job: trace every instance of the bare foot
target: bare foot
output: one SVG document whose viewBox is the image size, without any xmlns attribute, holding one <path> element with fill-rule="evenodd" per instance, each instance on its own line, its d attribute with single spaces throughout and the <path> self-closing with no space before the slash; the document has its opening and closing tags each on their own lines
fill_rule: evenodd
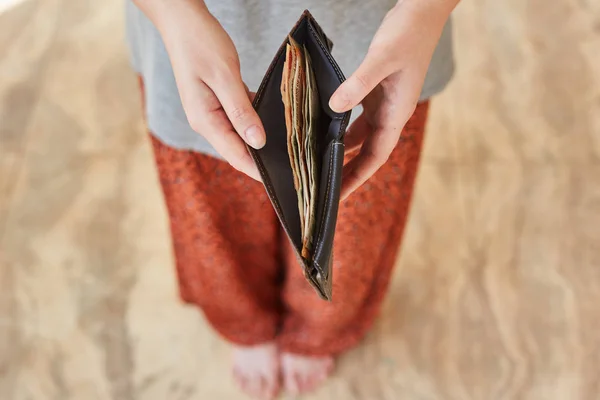
<svg viewBox="0 0 600 400">
<path fill-rule="evenodd" d="M 293 395 L 303 394 L 314 390 L 324 382 L 330 375 L 334 368 L 334 358 L 329 356 L 327 357 L 310 357 L 287 353 L 283 353 L 281 357 L 281 361 L 283 373 L 283 380 L 286 391 Z"/>
<path fill-rule="evenodd" d="M 240 388 L 252 397 L 263 400 L 270 400 L 276 397 L 280 388 L 279 378 L 280 366 L 278 350 L 274 342 L 259 345 L 244 347 L 238 346 L 234 346 L 233 351 L 233 375 L 234 379 Z"/>
</svg>

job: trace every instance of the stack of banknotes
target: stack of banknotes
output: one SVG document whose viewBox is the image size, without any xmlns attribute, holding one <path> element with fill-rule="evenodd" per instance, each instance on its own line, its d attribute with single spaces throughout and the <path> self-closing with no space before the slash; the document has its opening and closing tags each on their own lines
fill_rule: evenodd
<svg viewBox="0 0 600 400">
<path fill-rule="evenodd" d="M 287 144 L 289 157 L 294 179 L 294 185 L 297 193 L 302 239 L 302 257 L 308 261 L 312 258 L 314 233 L 316 222 L 317 196 L 319 177 L 316 142 L 316 128 L 317 114 L 320 108 L 315 78 L 309 54 L 305 46 L 300 46 L 290 35 L 286 50 L 286 55 L 281 86 L 281 93 L 284 106 L 287 132 Z"/>
</svg>

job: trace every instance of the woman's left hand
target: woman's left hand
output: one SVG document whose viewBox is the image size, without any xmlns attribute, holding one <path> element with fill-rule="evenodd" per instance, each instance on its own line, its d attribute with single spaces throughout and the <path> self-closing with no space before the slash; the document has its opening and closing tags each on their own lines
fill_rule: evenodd
<svg viewBox="0 0 600 400">
<path fill-rule="evenodd" d="M 403 127 L 415 110 L 425 78 L 430 61 L 447 19 L 459 0 L 399 0 L 396 6 L 388 12 L 372 41 L 367 54 L 359 68 L 338 89 L 330 99 L 330 107 L 337 112 L 345 112 L 362 103 L 364 111 L 348 129 L 346 143 L 349 148 L 360 146 L 360 152 L 343 169 L 342 200 L 348 196 L 374 174 L 387 160 L 399 140 Z"/>
</svg>

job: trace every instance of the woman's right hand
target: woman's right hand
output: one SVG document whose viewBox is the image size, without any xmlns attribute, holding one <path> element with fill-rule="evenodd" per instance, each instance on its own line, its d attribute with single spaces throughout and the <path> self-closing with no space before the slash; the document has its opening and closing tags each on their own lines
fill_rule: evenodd
<svg viewBox="0 0 600 400">
<path fill-rule="evenodd" d="M 210 14 L 203 1 L 193 0 L 135 0 L 136 4 L 152 21 L 160 32 L 168 52 L 184 109 L 191 127 L 207 139 L 217 152 L 235 168 L 255 179 L 260 181 L 260 176 L 256 167 L 243 142 L 257 149 L 265 146 L 266 138 L 261 121 L 251 104 L 250 95 L 241 77 L 239 57 L 231 39 L 217 20 Z"/>
</svg>

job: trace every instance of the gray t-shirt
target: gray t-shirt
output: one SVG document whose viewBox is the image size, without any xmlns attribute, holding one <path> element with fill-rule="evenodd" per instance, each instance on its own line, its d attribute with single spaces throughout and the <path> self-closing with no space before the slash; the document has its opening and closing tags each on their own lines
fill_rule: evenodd
<svg viewBox="0 0 600 400">
<path fill-rule="evenodd" d="M 243 80 L 252 91 L 256 91 L 274 55 L 291 28 L 305 9 L 310 11 L 334 44 L 333 55 L 347 77 L 358 67 L 368 49 L 370 42 L 386 13 L 396 4 L 395 0 L 208 0 L 204 2 L 231 37 L 239 53 Z M 181 103 L 170 62 L 159 32 L 131 0 L 126 0 L 127 35 L 133 69 L 144 78 L 146 94 L 146 114 L 150 131 L 165 144 L 180 149 L 187 149 L 219 157 L 211 145 L 200 135 L 190 128 Z M 432 60 L 421 95 L 423 101 L 443 89 L 451 78 L 454 68 L 452 52 L 451 25 L 448 21 Z"/>
</svg>

